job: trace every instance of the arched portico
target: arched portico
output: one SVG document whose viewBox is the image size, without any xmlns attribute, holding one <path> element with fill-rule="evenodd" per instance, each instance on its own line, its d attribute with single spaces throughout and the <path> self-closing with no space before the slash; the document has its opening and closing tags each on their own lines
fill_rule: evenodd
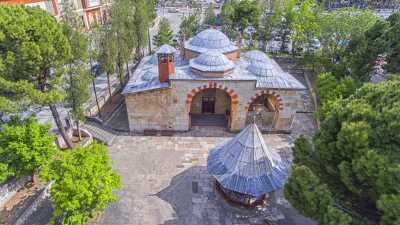
<svg viewBox="0 0 400 225">
<path fill-rule="evenodd" d="M 233 126 L 233 119 L 235 115 L 237 109 L 238 103 L 238 96 L 233 89 L 231 89 L 222 84 L 218 84 L 215 82 L 210 82 L 206 85 L 203 85 L 193 89 L 187 95 L 186 104 L 187 102 L 187 111 L 189 114 L 189 127 L 191 127 L 192 123 L 200 126 L 203 121 L 205 125 L 212 125 L 213 123 L 222 125 L 221 120 L 225 121 L 224 127 L 225 125 L 230 130 Z"/>
<path fill-rule="evenodd" d="M 246 113 L 247 111 L 246 120 L 246 124 L 250 123 L 256 120 L 256 124 L 263 130 L 274 130 L 278 121 L 280 112 L 283 111 L 283 103 L 280 95 L 273 91 L 263 90 L 265 91 L 260 91 L 250 99 L 246 106 Z"/>
</svg>

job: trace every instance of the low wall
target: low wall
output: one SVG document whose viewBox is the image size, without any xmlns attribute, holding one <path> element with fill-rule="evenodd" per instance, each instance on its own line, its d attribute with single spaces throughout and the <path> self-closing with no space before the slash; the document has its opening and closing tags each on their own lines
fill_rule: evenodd
<svg viewBox="0 0 400 225">
<path fill-rule="evenodd" d="M 30 180 L 30 177 L 28 176 L 24 176 L 18 179 L 16 178 L 13 178 L 0 185 L 0 205 L 1 207 L 20 189 Z"/>
</svg>

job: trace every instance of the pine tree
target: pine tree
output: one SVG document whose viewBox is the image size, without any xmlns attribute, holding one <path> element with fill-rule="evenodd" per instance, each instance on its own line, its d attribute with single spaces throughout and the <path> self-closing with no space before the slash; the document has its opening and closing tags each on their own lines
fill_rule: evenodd
<svg viewBox="0 0 400 225">
<path fill-rule="evenodd" d="M 158 33 L 153 37 L 153 43 L 158 47 L 164 44 L 174 45 L 172 40 L 173 38 L 173 33 L 170 27 L 170 25 L 167 19 L 165 18 L 163 18 L 160 22 L 159 29 Z"/>
<path fill-rule="evenodd" d="M 206 13 L 205 20 L 205 24 L 211 25 L 215 25 L 216 21 L 216 17 L 214 9 L 214 4 L 210 3 L 208 7 Z"/>
<path fill-rule="evenodd" d="M 12 103 L 11 106 L 20 108 L 11 108 L 12 111 L 23 110 L 32 104 L 49 106 L 56 124 L 60 132 L 68 147 L 72 148 L 72 143 L 65 130 L 59 114 L 56 105 L 62 101 L 63 95 L 61 89 L 63 80 L 60 77 L 66 61 L 71 55 L 71 50 L 68 41 L 62 31 L 61 27 L 53 17 L 44 11 L 38 8 L 28 8 L 21 6 L 0 6 L 0 29 L 2 32 L 0 44 L 0 58 L 3 63 L 0 74 L 1 96 L 2 94 L 0 106 L 4 109 L 7 103 Z M 21 108 L 18 106 L 26 106 Z"/>
</svg>

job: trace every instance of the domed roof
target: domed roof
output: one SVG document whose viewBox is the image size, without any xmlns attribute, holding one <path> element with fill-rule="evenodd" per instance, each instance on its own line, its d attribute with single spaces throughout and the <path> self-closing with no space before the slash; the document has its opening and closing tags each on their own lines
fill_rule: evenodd
<svg viewBox="0 0 400 225">
<path fill-rule="evenodd" d="M 250 62 L 258 61 L 259 62 L 266 62 L 270 60 L 270 59 L 264 52 L 257 50 L 253 50 L 243 53 L 243 56 Z"/>
<path fill-rule="evenodd" d="M 203 31 L 199 33 L 188 41 L 185 46 L 188 49 L 198 52 L 202 53 L 211 49 L 216 50 L 222 53 L 230 52 L 238 49 L 229 39 L 225 34 L 218 30 L 210 28 Z"/>
<path fill-rule="evenodd" d="M 270 61 L 254 61 L 250 63 L 250 64 L 247 68 L 249 71 L 255 75 L 260 76 L 266 77 L 267 76 L 276 76 L 280 73 L 279 72 Z"/>
<path fill-rule="evenodd" d="M 197 57 L 195 59 L 191 59 L 190 62 L 190 67 L 201 71 L 212 72 L 221 72 L 233 69 L 234 67 L 234 63 L 227 58 L 224 54 L 217 52 L 209 51 L 211 52 L 206 52 L 201 54 Z"/>
</svg>

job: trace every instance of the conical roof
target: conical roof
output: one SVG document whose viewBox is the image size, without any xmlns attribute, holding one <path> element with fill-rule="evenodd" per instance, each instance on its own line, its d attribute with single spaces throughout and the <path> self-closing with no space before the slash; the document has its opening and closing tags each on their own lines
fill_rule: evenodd
<svg viewBox="0 0 400 225">
<path fill-rule="evenodd" d="M 222 186 L 227 189 L 256 197 L 277 190 L 283 186 L 288 174 L 288 164 L 281 159 L 278 153 L 271 150 L 266 145 L 260 131 L 255 124 L 250 124 L 241 132 L 233 138 L 211 150 L 207 161 L 208 172 L 215 177 Z"/>
</svg>

